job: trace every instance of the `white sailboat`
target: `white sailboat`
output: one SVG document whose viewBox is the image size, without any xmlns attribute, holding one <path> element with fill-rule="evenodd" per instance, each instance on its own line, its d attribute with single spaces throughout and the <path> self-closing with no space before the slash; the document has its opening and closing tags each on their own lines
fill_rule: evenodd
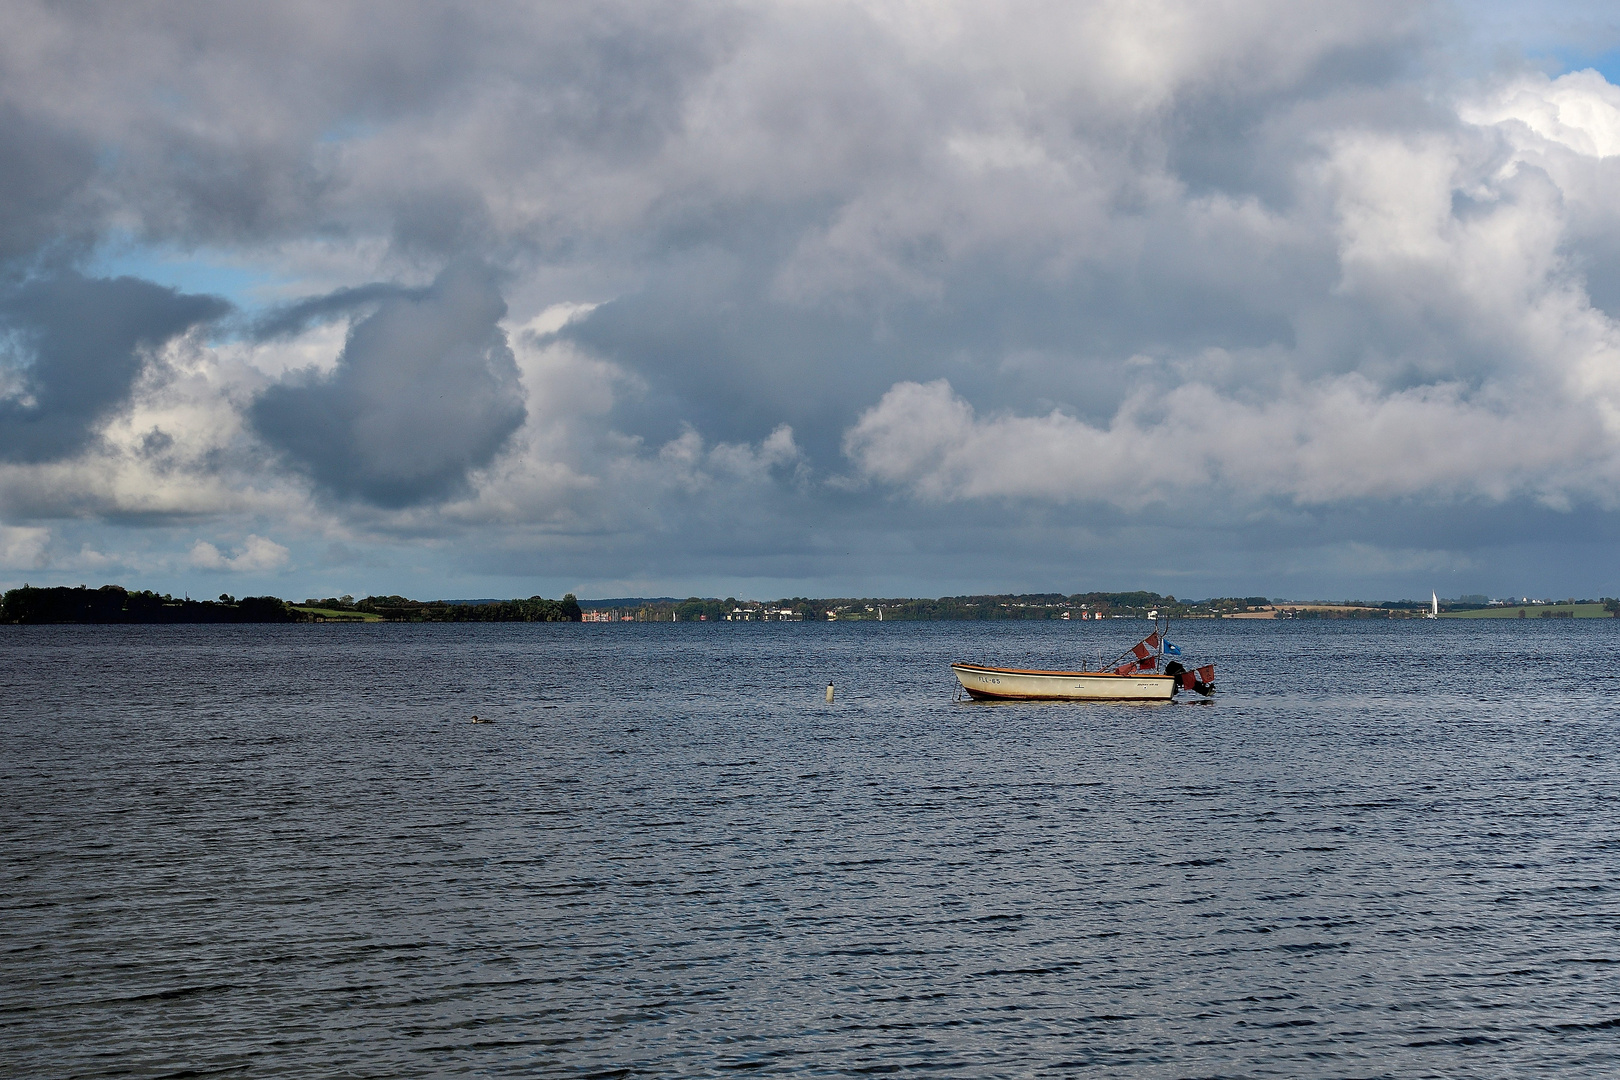
<svg viewBox="0 0 1620 1080">
<path fill-rule="evenodd" d="M 1431 591 L 1431 610 L 1424 616 L 1428 619 L 1438 619 L 1439 611 L 1437 593 Z"/>
</svg>

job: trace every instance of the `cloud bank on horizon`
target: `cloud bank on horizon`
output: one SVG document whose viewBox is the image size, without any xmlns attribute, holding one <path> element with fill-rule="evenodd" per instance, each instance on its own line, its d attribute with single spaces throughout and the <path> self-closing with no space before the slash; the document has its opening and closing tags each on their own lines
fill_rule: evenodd
<svg viewBox="0 0 1620 1080">
<path fill-rule="evenodd" d="M 1620 593 L 1620 161 L 1620 90 L 1598 70 L 1620 43 L 1620 19 L 1579 3 L 1552 9 L 1523 40 L 1513 5 L 1229 3 L 781 3 L 659 4 L 8 5 L 0 33 L 0 579 L 276 592 L 885 594 L 1125 586 L 1205 594 Z"/>
</svg>

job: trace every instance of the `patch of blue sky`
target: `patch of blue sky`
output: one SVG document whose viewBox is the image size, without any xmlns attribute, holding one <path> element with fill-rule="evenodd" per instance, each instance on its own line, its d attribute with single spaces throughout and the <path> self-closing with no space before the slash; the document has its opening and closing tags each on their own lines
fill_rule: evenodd
<svg viewBox="0 0 1620 1080">
<path fill-rule="evenodd" d="M 1553 76 L 1584 69 L 1595 69 L 1610 82 L 1620 84 L 1620 11 L 1611 0 L 1546 0 L 1532 5 L 1521 0 L 1474 0 L 1466 5 L 1453 5 L 1459 24 L 1470 29 L 1474 45 L 1483 47 L 1483 57 L 1496 57 L 1504 47 L 1520 54 L 1526 61 Z"/>
<path fill-rule="evenodd" d="M 1587 69 L 1595 70 L 1611 84 L 1620 85 L 1620 48 L 1614 48 L 1603 52 L 1593 53 L 1575 49 L 1558 49 L 1552 51 L 1552 59 L 1559 64 L 1561 71 L 1554 74 Z"/>
<path fill-rule="evenodd" d="M 126 241 L 104 243 L 84 271 L 98 277 L 132 276 L 190 293 L 200 293 L 224 297 L 249 314 L 277 301 L 288 283 L 284 276 L 269 269 L 236 259 L 211 254 L 205 250 L 183 251 Z"/>
</svg>

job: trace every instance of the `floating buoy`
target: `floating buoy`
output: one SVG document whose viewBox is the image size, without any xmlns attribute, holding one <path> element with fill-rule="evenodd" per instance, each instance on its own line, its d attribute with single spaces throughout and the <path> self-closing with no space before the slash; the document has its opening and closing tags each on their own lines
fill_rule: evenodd
<svg viewBox="0 0 1620 1080">
<path fill-rule="evenodd" d="M 827 686 L 825 694 L 825 699 L 827 703 L 833 703 L 834 699 L 834 684 L 830 681 Z"/>
</svg>

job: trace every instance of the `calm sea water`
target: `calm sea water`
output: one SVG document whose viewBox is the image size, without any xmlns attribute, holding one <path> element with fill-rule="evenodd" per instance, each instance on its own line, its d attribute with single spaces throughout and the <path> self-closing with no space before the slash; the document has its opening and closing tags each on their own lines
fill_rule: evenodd
<svg viewBox="0 0 1620 1080">
<path fill-rule="evenodd" d="M 0 1074 L 16 1076 L 854 1075 L 1238 1077 L 1611 1076 L 1620 1073 L 1620 683 L 1620 621 L 1480 623 L 1184 623 L 1175 629 L 1189 659 L 1216 661 L 1220 691 L 1212 705 L 973 704 L 955 701 L 950 659 L 1052 667 L 1133 643 L 1149 624 L 586 625 L 0 628 Z"/>
</svg>

